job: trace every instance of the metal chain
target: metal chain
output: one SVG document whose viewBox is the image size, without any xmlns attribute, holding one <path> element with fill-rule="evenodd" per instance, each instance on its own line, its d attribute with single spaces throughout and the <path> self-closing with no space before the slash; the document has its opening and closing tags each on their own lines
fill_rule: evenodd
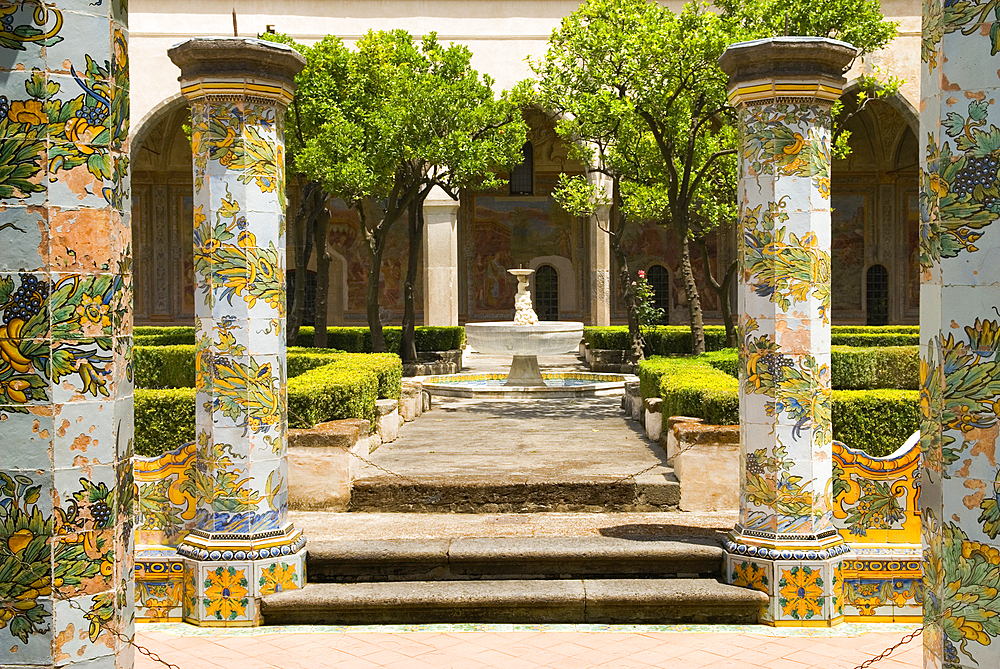
<svg viewBox="0 0 1000 669">
<path fill-rule="evenodd" d="M 121 632 L 109 626 L 101 626 L 102 631 L 108 632 L 122 642 L 126 643 L 140 653 L 161 664 L 168 669 L 181 669 L 179 666 L 168 662 L 159 657 L 159 655 L 153 651 L 136 643 L 133 636 L 128 638 Z M 68 604 L 70 608 L 77 610 L 85 615 L 90 612 L 81 606 L 76 600 L 72 599 L 59 600 Z M 29 564 L 18 558 L 21 565 L 26 571 L 30 571 L 31 575 L 38 578 L 42 578 L 43 574 L 31 568 Z"/>
<path fill-rule="evenodd" d="M 888 648 L 878 655 L 867 660 L 853 669 L 867 669 L 877 662 L 885 659 L 900 647 L 910 642 L 914 639 L 922 634 L 924 628 L 923 626 L 902 637 L 902 639 L 894 645 Z"/>
<path fill-rule="evenodd" d="M 159 655 L 153 651 L 136 643 L 133 636 L 129 638 L 119 631 L 110 627 L 104 627 L 103 630 L 114 636 L 120 641 L 132 646 L 138 652 L 161 664 L 168 669 L 181 669 L 179 666 L 168 662 L 159 657 Z M 87 612 L 79 603 L 74 600 L 66 600 L 70 606 L 86 614 Z"/>
<path fill-rule="evenodd" d="M 640 471 L 633 473 L 612 481 L 609 485 L 614 485 L 625 482 L 631 479 L 634 482 L 635 477 L 639 476 L 649 471 L 663 465 L 658 462 Z"/>
<path fill-rule="evenodd" d="M 420 481 L 385 468 L 357 454 L 352 451 L 348 451 L 350 455 L 362 461 L 363 463 L 391 476 L 393 476 L 417 485 L 423 485 Z"/>
</svg>

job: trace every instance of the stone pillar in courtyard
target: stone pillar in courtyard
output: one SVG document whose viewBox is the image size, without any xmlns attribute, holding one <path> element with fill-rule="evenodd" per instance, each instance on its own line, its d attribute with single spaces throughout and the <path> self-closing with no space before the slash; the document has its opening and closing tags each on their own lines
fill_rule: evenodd
<svg viewBox="0 0 1000 669">
<path fill-rule="evenodd" d="M 129 92 L 126 2 L 7 2 L 0 6 L 0 239 L 0 666 L 85 666 L 96 669 L 131 668 L 135 654 L 122 640 L 134 633 L 132 425 L 133 420 L 131 243 L 128 162 Z"/>
<path fill-rule="evenodd" d="M 832 454 L 830 347 L 830 178 L 831 104 L 841 95 L 845 70 L 857 52 L 850 44 L 822 38 L 786 37 L 735 44 L 724 53 L 719 64 L 729 76 L 729 97 L 738 114 L 739 152 L 739 221 L 738 236 L 741 467 L 739 520 L 726 545 L 726 575 L 728 582 L 768 592 L 770 604 L 763 621 L 776 626 L 831 625 L 843 618 L 841 564 L 848 548 L 831 521 Z"/>
<path fill-rule="evenodd" d="M 304 67 L 304 58 L 287 46 L 246 38 L 202 38 L 186 40 L 170 49 L 168 55 L 181 70 L 181 90 L 190 103 L 194 170 L 194 252 L 196 299 L 196 426 L 199 469 L 204 477 L 201 522 L 177 549 L 185 559 L 184 619 L 205 626 L 248 626 L 258 622 L 260 596 L 303 586 L 305 537 L 287 521 L 287 431 L 285 309 L 285 201 L 283 115 L 293 96 L 295 75 Z"/>
<path fill-rule="evenodd" d="M 423 288 L 424 304 L 424 326 L 458 326 L 458 318 L 458 213 L 460 205 L 439 187 L 435 187 L 424 201 L 423 208 L 425 228 L 423 238 L 424 284 Z"/>
<path fill-rule="evenodd" d="M 996 222 L 1000 212 L 1000 149 L 995 138 L 1000 136 L 1000 80 L 998 73 L 996 17 L 974 5 L 925 3 L 921 80 L 920 143 L 925 152 L 921 159 L 921 270 L 920 317 L 922 470 L 920 491 L 924 554 L 924 667 L 939 669 L 1000 667 L 1000 477 L 996 450 L 1000 419 L 1000 225 Z"/>
<path fill-rule="evenodd" d="M 600 205 L 588 222 L 589 264 L 589 286 L 591 321 L 590 326 L 610 326 L 611 300 L 612 294 L 610 236 L 608 232 L 610 224 L 610 206 Z M 610 193 L 611 189 L 610 180 L 598 174 L 590 174 L 587 181 L 603 186 L 606 193 Z"/>
</svg>

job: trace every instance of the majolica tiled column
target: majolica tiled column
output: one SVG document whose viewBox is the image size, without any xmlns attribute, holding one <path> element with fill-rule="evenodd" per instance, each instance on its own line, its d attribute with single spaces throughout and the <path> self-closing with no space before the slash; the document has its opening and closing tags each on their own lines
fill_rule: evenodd
<svg viewBox="0 0 1000 669">
<path fill-rule="evenodd" d="M 288 47 L 255 39 L 211 38 L 187 40 L 167 52 L 181 70 L 181 89 L 191 104 L 194 165 L 194 252 L 196 295 L 196 411 L 198 455 L 204 510 L 200 527 L 189 534 L 178 550 L 185 558 L 185 620 L 203 625 L 246 626 L 258 621 L 258 598 L 276 591 L 302 587 L 304 575 L 304 536 L 287 521 L 287 425 L 285 333 L 285 221 L 283 115 L 294 90 L 293 77 L 302 69 L 305 59 Z"/>
<path fill-rule="evenodd" d="M 117 0 L 103 3 L 68 0 L 61 2 L 10 2 L 0 4 L 0 459 L 0 665 L 131 667 L 133 654 L 116 634 L 133 635 L 132 337 L 128 149 L 129 99 L 126 4 Z"/>
<path fill-rule="evenodd" d="M 727 542 L 726 573 L 729 582 L 766 591 L 771 601 L 763 620 L 775 625 L 829 625 L 842 619 L 841 556 L 849 549 L 831 522 L 832 449 L 830 367 L 830 178 L 831 104 L 842 94 L 843 72 L 856 53 L 851 45 L 827 39 L 792 37 L 741 43 L 728 48 L 719 63 L 729 76 L 730 101 L 737 108 L 740 158 L 738 251 L 739 259 L 741 486 L 739 522 Z"/>
<path fill-rule="evenodd" d="M 920 140 L 926 152 L 922 159 L 921 202 L 921 365 L 922 450 L 921 503 L 923 508 L 925 667 L 950 669 L 1000 666 L 1000 477 L 996 448 L 1000 422 L 1000 226 L 996 221 L 1000 213 L 1000 147 L 995 140 L 1000 134 L 1000 81 L 997 74 L 995 16 L 978 5 L 934 2 L 924 4 L 924 38 L 922 50 Z"/>
</svg>

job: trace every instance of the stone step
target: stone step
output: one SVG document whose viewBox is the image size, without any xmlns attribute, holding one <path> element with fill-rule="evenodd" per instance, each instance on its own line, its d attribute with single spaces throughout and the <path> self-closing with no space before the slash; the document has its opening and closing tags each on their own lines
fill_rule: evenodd
<svg viewBox="0 0 1000 669">
<path fill-rule="evenodd" d="M 562 512 L 583 511 L 595 512 L 614 511 L 672 511 L 677 509 L 680 498 L 680 485 L 670 471 L 663 468 L 666 474 L 640 476 L 636 479 L 538 482 L 498 481 L 490 477 L 428 477 L 419 479 L 385 475 L 362 477 L 353 482 L 350 511 L 398 512 L 403 511 L 477 513 L 516 513 L 558 511 Z"/>
<path fill-rule="evenodd" d="M 767 601 L 765 593 L 723 584 L 711 579 L 574 579 L 570 580 L 513 580 L 352 583 L 312 583 L 299 590 L 280 592 L 263 598 L 261 608 L 264 624 L 328 624 L 332 625 L 441 623 L 450 622 L 485 623 L 568 623 L 663 624 L 709 623 L 722 624 L 754 624 Z"/>
<path fill-rule="evenodd" d="M 309 541 L 307 571 L 310 582 L 356 582 L 389 581 L 614 578 L 641 577 L 717 577 L 721 575 L 723 552 L 718 542 L 711 538 L 696 537 L 667 540 L 634 540 L 612 537 L 595 536 L 587 537 L 533 538 L 529 537 L 371 540 Z"/>
</svg>

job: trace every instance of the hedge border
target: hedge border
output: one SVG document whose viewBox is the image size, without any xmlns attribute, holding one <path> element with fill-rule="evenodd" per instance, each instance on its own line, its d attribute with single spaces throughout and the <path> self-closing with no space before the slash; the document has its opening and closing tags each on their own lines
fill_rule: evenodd
<svg viewBox="0 0 1000 669">
<path fill-rule="evenodd" d="M 361 418 L 369 421 L 373 431 L 377 420 L 376 400 L 380 398 L 400 400 L 402 380 L 402 363 L 396 354 L 362 354 L 309 350 L 301 351 L 290 349 L 288 354 L 289 370 L 299 370 L 298 374 L 287 380 L 287 391 L 289 428 L 309 428 L 320 422 L 349 418 Z M 135 453 L 149 457 L 159 455 L 195 438 L 196 392 L 194 388 L 174 388 L 158 389 L 136 388 L 135 393 Z M 192 375 L 194 346 L 182 347 L 190 350 Z"/>
<path fill-rule="evenodd" d="M 661 410 L 665 416 L 682 415 L 700 418 L 711 424 L 739 424 L 739 396 L 737 379 L 723 370 L 731 367 L 736 353 L 731 349 L 696 357 L 653 357 L 642 362 L 637 370 L 642 397 L 661 397 Z M 833 390 L 832 395 L 833 438 L 878 458 L 891 454 L 920 426 L 919 390 L 877 388 L 861 390 Z"/>
<path fill-rule="evenodd" d="M 831 344 L 836 345 L 872 347 L 903 346 L 912 346 L 920 344 L 918 326 L 833 326 L 831 332 Z M 694 347 L 689 326 L 654 326 L 645 332 L 646 345 L 645 352 L 647 356 L 664 355 L 689 355 Z M 592 349 L 628 350 L 629 346 L 628 326 L 607 326 L 599 327 L 589 326 L 584 328 L 584 342 Z M 706 351 L 724 350 L 727 346 L 725 328 L 720 325 L 705 325 Z"/>
<path fill-rule="evenodd" d="M 465 329 L 460 326 L 417 326 L 415 330 L 415 343 L 418 351 L 440 351 L 461 349 L 465 342 Z M 188 326 L 160 327 L 156 326 L 140 326 L 133 329 L 134 345 L 142 346 L 195 345 L 195 328 Z M 372 345 L 369 327 L 364 326 L 328 326 L 327 331 L 327 344 L 325 348 L 355 353 L 372 353 Z M 391 352 L 398 350 L 402 335 L 402 328 L 398 326 L 387 326 L 383 328 L 387 350 Z M 295 346 L 313 348 L 315 329 L 310 326 L 304 326 L 300 328 Z"/>
</svg>

